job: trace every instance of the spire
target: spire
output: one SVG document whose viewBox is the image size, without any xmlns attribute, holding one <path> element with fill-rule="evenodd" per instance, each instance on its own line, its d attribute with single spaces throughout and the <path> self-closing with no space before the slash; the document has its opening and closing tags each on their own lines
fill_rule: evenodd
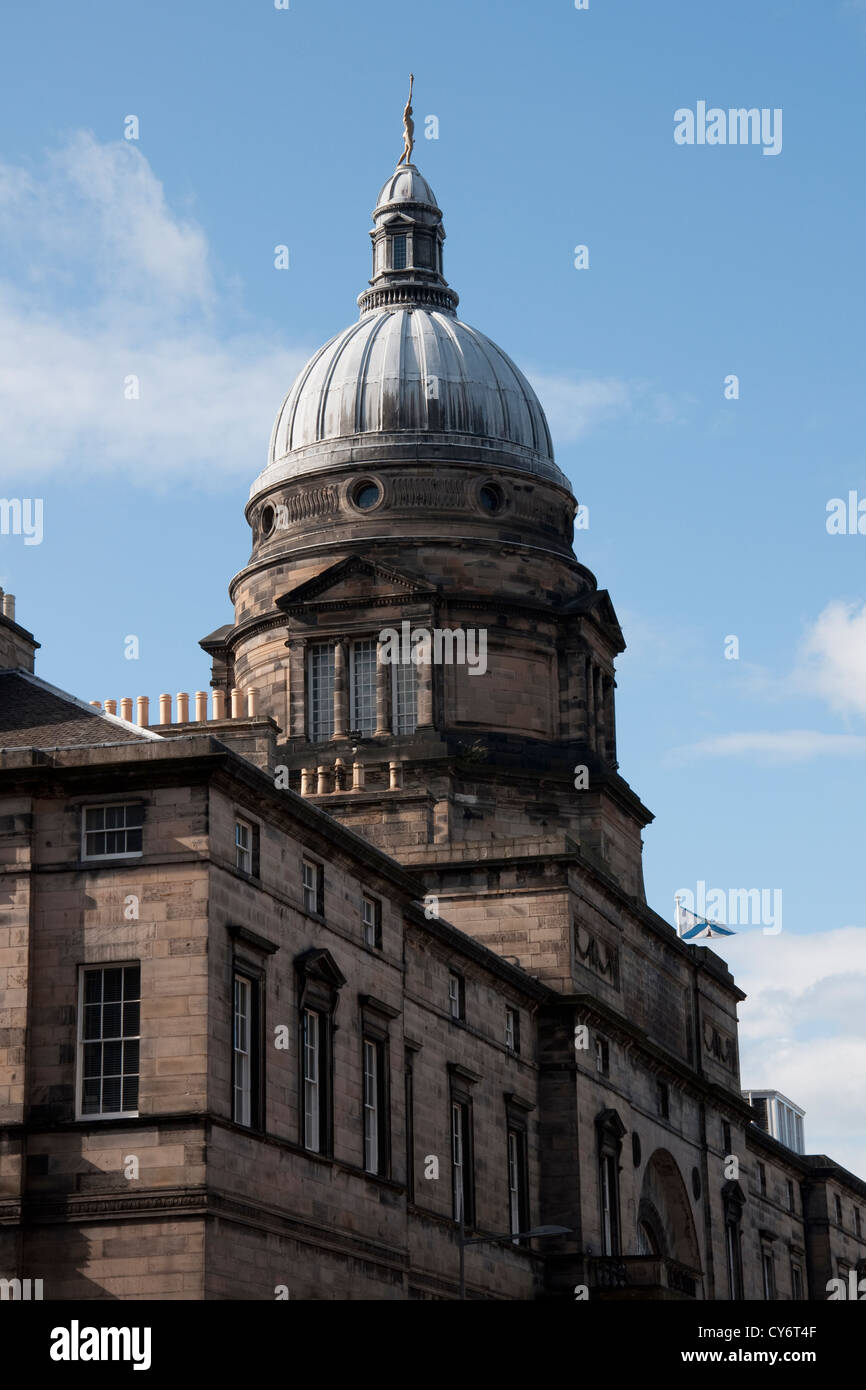
<svg viewBox="0 0 866 1390">
<path fill-rule="evenodd" d="M 411 160 L 414 143 L 414 125 L 411 105 L 414 76 L 410 74 L 410 93 L 404 112 L 404 151 L 393 174 L 381 189 L 373 215 L 374 226 L 370 233 L 373 253 L 373 271 L 368 288 L 357 299 L 362 314 L 385 307 L 416 304 L 428 306 L 453 315 L 460 298 L 448 285 L 443 273 L 443 245 L 445 238 L 442 215 L 430 186 Z"/>
</svg>

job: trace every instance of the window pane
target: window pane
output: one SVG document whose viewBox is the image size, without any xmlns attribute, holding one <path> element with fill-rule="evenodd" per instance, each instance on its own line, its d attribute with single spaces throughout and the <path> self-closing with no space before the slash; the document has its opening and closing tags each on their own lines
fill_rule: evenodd
<svg viewBox="0 0 866 1390">
<path fill-rule="evenodd" d="M 81 1100 L 82 1114 L 109 1114 L 135 1110 L 137 1106 L 139 1061 L 139 1003 L 137 997 L 140 985 L 140 967 L 114 967 L 85 971 L 82 994 L 84 1001 L 81 1035 L 83 1042 Z M 125 991 L 128 1002 L 120 1002 Z"/>
<path fill-rule="evenodd" d="M 352 693 L 351 726 L 365 736 L 371 736 L 375 733 L 376 723 L 376 688 L 377 670 L 376 657 L 377 643 L 372 640 L 356 641 L 352 647 Z"/>
<path fill-rule="evenodd" d="M 310 648 L 309 665 L 310 699 L 310 738 L 314 741 L 333 738 L 333 700 L 335 649 L 332 644 L 315 644 Z"/>
<path fill-rule="evenodd" d="M 398 269 L 405 268 L 406 264 L 406 235 L 398 235 L 393 238 L 393 259 L 392 264 L 393 268 Z"/>
<path fill-rule="evenodd" d="M 393 701 L 394 707 L 393 732 L 397 734 L 406 734 L 415 732 L 417 721 L 417 669 L 413 663 L 409 662 L 405 664 L 397 663 L 393 666 Z"/>
</svg>

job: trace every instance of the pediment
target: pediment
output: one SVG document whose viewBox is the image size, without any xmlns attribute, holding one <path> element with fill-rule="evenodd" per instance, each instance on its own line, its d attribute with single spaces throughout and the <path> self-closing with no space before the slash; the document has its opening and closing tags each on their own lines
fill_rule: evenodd
<svg viewBox="0 0 866 1390">
<path fill-rule="evenodd" d="M 437 588 L 413 575 L 387 567 L 354 554 L 338 562 L 288 592 L 276 601 L 276 607 L 288 615 L 299 616 L 315 611 L 344 608 L 397 604 L 436 595 Z"/>
<path fill-rule="evenodd" d="M 625 651 L 626 644 L 609 592 L 603 589 L 587 592 L 564 607 L 563 612 L 576 615 L 584 615 L 596 624 L 605 634 L 618 651 Z"/>
</svg>

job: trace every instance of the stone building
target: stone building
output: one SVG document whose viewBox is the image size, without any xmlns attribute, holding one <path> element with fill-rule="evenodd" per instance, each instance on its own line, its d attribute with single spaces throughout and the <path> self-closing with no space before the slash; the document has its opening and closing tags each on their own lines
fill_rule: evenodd
<svg viewBox="0 0 866 1390">
<path fill-rule="evenodd" d="M 160 698 L 157 723 L 144 700 L 85 705 L 34 676 L 34 640 L 8 610 L 0 618 L 0 1095 L 0 1275 L 42 1279 L 53 1298 L 458 1298 L 462 1239 L 467 1297 L 493 1298 L 826 1298 L 828 1281 L 864 1266 L 866 1185 L 824 1156 L 804 1155 L 765 1132 L 740 1087 L 735 980 L 713 951 L 685 943 L 644 898 L 641 832 L 652 816 L 618 771 L 614 661 L 625 645 L 610 597 L 572 551 L 575 496 L 556 463 L 543 410 L 526 378 L 498 346 L 456 317 L 457 296 L 444 278 L 442 215 L 426 179 L 409 163 L 385 182 L 373 215 L 371 281 L 359 298 L 360 317 L 310 359 L 281 407 L 245 513 L 253 535 L 250 562 L 230 585 L 235 620 L 201 641 L 213 662 L 211 719 L 205 695 Z M 542 1225 L 559 1234 L 515 1238 Z"/>
</svg>

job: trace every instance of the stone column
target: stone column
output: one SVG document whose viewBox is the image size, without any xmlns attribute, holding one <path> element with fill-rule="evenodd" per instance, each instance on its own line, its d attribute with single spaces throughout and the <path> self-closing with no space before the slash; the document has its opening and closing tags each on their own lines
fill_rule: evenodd
<svg viewBox="0 0 866 1390">
<path fill-rule="evenodd" d="M 301 639 L 290 639 L 285 643 L 288 650 L 287 712 L 286 735 L 302 738 L 306 738 L 307 712 L 307 675 L 306 642 Z"/>
<path fill-rule="evenodd" d="M 615 711 L 615 700 L 614 691 L 616 687 L 615 679 L 610 678 L 608 684 L 608 728 L 609 746 L 608 753 L 609 759 L 613 766 L 617 766 Z"/>
<path fill-rule="evenodd" d="M 597 727 L 596 732 L 596 748 L 603 761 L 606 757 L 606 736 L 603 688 L 604 684 L 604 675 L 600 668 L 596 668 L 596 694 L 595 699 Z"/>
<path fill-rule="evenodd" d="M 334 715 L 334 739 L 345 739 L 347 732 L 348 709 L 347 664 L 347 643 L 341 639 L 336 642 L 335 651 L 333 707 Z"/>
<path fill-rule="evenodd" d="M 382 660 L 383 644 L 380 640 L 377 644 L 376 691 L 376 721 L 375 736 L 385 736 L 390 732 L 389 715 L 391 666 Z"/>
<path fill-rule="evenodd" d="M 586 734 L 587 742 L 590 748 L 595 749 L 596 729 L 594 687 L 594 664 L 591 656 L 586 656 L 585 680 L 586 702 Z"/>
<path fill-rule="evenodd" d="M 433 674 L 434 668 L 432 658 L 432 647 L 429 653 L 431 659 L 427 662 L 419 664 L 417 668 L 416 718 L 417 728 L 433 727 Z"/>
</svg>

